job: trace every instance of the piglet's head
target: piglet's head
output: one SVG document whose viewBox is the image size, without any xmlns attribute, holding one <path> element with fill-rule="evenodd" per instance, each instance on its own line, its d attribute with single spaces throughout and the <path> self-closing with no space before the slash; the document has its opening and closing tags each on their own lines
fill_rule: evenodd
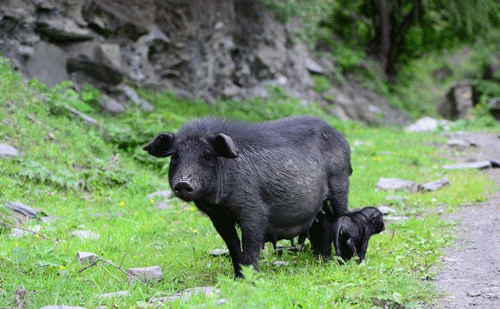
<svg viewBox="0 0 500 309">
<path fill-rule="evenodd" d="M 233 159 L 239 156 L 239 150 L 232 139 L 224 133 L 218 133 L 207 136 L 203 136 L 199 134 L 184 134 L 179 137 L 173 134 L 166 132 L 158 135 L 148 144 L 142 148 L 153 156 L 161 158 L 171 156 L 169 172 L 169 179 L 170 185 L 176 196 L 186 201 L 190 201 L 205 198 L 214 198 L 220 195 L 218 184 L 220 183 L 219 158 Z"/>
</svg>

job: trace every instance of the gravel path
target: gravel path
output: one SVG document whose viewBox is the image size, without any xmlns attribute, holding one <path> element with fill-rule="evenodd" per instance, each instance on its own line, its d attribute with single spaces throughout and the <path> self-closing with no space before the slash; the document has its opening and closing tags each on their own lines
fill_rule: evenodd
<svg viewBox="0 0 500 309">
<path fill-rule="evenodd" d="M 447 294 L 437 308 L 449 308 L 453 309 L 464 308 L 500 308 L 500 192 L 490 197 L 487 202 L 475 205 L 462 207 L 459 211 L 447 216 L 446 220 L 458 220 L 458 239 L 452 248 L 447 250 L 444 265 L 436 279 L 436 285 Z M 474 160 L 479 161 L 489 159 L 500 159 L 500 140 L 496 135 L 481 133 L 465 133 L 450 137 L 474 142 L 478 146 L 465 150 L 465 154 L 462 158 L 462 162 Z M 483 171 L 500 185 L 500 168 L 490 169 Z"/>
</svg>

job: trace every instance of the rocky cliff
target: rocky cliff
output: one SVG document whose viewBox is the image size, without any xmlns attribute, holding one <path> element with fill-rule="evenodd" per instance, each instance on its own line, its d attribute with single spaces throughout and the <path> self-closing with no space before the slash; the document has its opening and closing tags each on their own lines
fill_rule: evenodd
<svg viewBox="0 0 500 309">
<path fill-rule="evenodd" d="M 321 95 L 313 91 L 313 73 L 333 77 L 334 61 L 330 54 L 320 58 L 314 58 L 296 34 L 302 27 L 296 19 L 283 24 L 276 20 L 273 13 L 265 10 L 260 2 L 251 0 L 126 0 L 3 0 L 0 10 L 0 51 L 13 65 L 30 78 L 36 78 L 50 86 L 70 78 L 77 88 L 86 82 L 100 89 L 112 98 L 126 98 L 140 104 L 146 109 L 153 108 L 145 102 L 140 102 L 128 84 L 161 90 L 170 89 L 185 98 L 200 98 L 209 104 L 214 104 L 217 99 L 243 99 L 254 96 L 267 96 L 267 85 L 280 86 L 292 95 L 301 98 L 305 104 L 312 101 L 321 102 L 338 117 L 357 119 L 373 124 L 407 123 L 410 119 L 406 114 L 391 107 L 381 96 L 363 89 L 352 81 L 333 87 L 325 94 Z M 124 110 L 122 103 L 109 100 L 102 104 L 105 109 L 117 112 Z"/>
</svg>

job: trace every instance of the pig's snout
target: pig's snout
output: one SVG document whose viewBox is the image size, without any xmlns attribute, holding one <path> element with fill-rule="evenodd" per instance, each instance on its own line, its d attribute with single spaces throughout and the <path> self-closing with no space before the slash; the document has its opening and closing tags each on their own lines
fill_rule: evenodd
<svg viewBox="0 0 500 309">
<path fill-rule="evenodd" d="M 173 189 L 176 196 L 185 201 L 189 201 L 193 200 L 195 190 L 192 185 L 188 182 L 184 181 L 180 181 L 175 185 Z"/>
</svg>

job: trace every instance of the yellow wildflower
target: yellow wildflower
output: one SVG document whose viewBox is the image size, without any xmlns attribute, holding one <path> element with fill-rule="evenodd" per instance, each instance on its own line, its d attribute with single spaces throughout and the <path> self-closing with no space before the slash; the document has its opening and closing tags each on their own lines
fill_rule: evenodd
<svg viewBox="0 0 500 309">
<path fill-rule="evenodd" d="M 126 204 L 122 201 L 120 201 L 119 206 L 123 206 Z"/>
</svg>

